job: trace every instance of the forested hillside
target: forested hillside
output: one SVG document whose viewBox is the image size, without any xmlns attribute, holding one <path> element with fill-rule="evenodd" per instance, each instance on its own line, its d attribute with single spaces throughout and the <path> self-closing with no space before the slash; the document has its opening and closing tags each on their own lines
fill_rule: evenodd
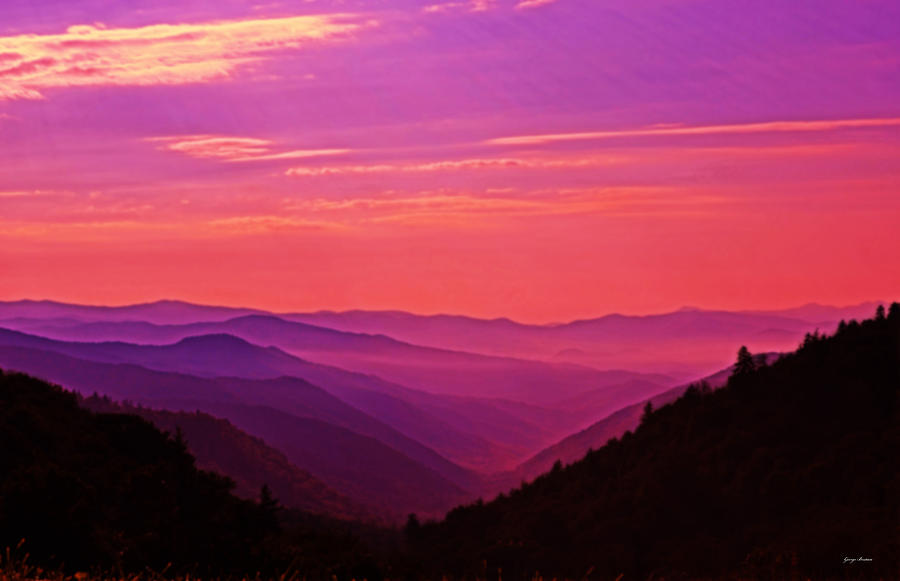
<svg viewBox="0 0 900 581">
<path fill-rule="evenodd" d="M 716 578 L 742 573 L 756 579 L 781 578 L 792 573 L 818 579 L 896 578 L 898 562 L 900 423 L 896 398 L 900 382 L 900 305 L 894 303 L 887 317 L 881 308 L 873 321 L 843 323 L 834 337 L 809 335 L 796 353 L 786 355 L 770 366 L 760 366 L 744 351 L 726 388 L 714 391 L 695 385 L 673 404 L 647 411 L 639 427 L 568 467 L 557 466 L 551 472 L 495 500 L 454 509 L 443 522 L 422 524 L 411 518 L 407 531 L 421 574 L 479 575 L 507 579 L 529 578 L 538 571 L 549 576 L 642 579 L 653 577 Z M 845 564 L 844 557 L 872 559 Z"/>
<path fill-rule="evenodd" d="M 80 407 L 74 394 L 28 376 L 0 371 L 0 508 L 0 548 L 19 548 L 29 555 L 28 562 L 51 570 L 120 572 L 166 571 L 168 575 L 232 576 L 277 575 L 292 568 L 314 578 L 381 576 L 369 546 L 378 546 L 379 539 L 391 539 L 391 534 L 359 523 L 350 524 L 312 514 L 280 508 L 276 499 L 262 495 L 258 503 L 233 496 L 234 482 L 217 474 L 197 469 L 182 437 L 171 437 L 140 416 L 120 413 L 96 413 Z M 361 536 L 377 539 L 363 544 Z"/>
<path fill-rule="evenodd" d="M 243 432 L 228 421 L 202 412 L 176 412 L 118 403 L 107 397 L 93 396 L 80 399 L 80 405 L 95 412 L 137 415 L 151 422 L 161 430 L 181 437 L 200 468 L 227 476 L 235 482 L 234 494 L 244 498 L 258 499 L 262 488 L 266 485 L 283 506 L 346 519 L 377 520 L 374 514 L 335 491 L 314 476 L 290 463 L 284 454 L 260 439 Z"/>
<path fill-rule="evenodd" d="M 15 546 L 23 537 L 33 562 L 69 570 L 141 571 L 147 569 L 210 575 L 268 575 L 290 570 L 307 578 L 530 579 L 540 573 L 544 578 L 635 579 L 893 579 L 898 570 L 900 419 L 896 397 L 900 382 L 900 304 L 868 321 L 842 323 L 836 336 L 809 335 L 799 349 L 766 366 L 743 348 L 728 384 L 716 392 L 697 384 L 671 405 L 646 409 L 639 427 L 568 466 L 559 466 L 532 482 L 490 501 L 457 508 L 442 521 L 421 523 L 412 515 L 405 529 L 405 547 L 392 530 L 284 510 L 269 496 L 255 502 L 232 496 L 233 481 L 197 469 L 182 437 L 170 437 L 135 415 L 95 413 L 79 407 L 77 396 L 24 375 L 0 373 L 0 546 Z"/>
<path fill-rule="evenodd" d="M 256 562 L 259 546 L 276 525 L 267 507 L 231 495 L 233 483 L 224 477 L 197 469 L 183 442 L 166 436 L 147 421 L 132 415 L 93 413 L 78 407 L 77 396 L 24 375 L 0 373 L 0 518 L 0 547 L 15 546 L 22 538 L 36 561 L 79 568 L 124 566 L 129 569 L 166 566 L 169 562 L 183 567 L 197 563 L 224 570 L 247 567 Z"/>
</svg>

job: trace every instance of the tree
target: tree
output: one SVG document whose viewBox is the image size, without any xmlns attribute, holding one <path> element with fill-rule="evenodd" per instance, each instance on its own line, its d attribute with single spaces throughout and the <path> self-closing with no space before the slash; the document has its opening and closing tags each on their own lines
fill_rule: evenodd
<svg viewBox="0 0 900 581">
<path fill-rule="evenodd" d="M 643 414 L 641 418 L 641 423 L 644 423 L 652 414 L 654 410 L 653 407 L 652 402 L 648 400 L 645 405 L 643 409 Z"/>
<path fill-rule="evenodd" d="M 259 507 L 262 517 L 262 521 L 270 531 L 278 531 L 279 527 L 278 522 L 278 514 L 281 509 L 279 501 L 275 497 L 267 484 L 263 484 L 260 491 L 259 498 Z"/>
<path fill-rule="evenodd" d="M 277 511 L 279 507 L 279 501 L 274 496 L 271 490 L 267 484 L 263 484 L 260 491 L 259 502 L 260 507 L 273 513 Z"/>
<path fill-rule="evenodd" d="M 756 368 L 756 364 L 750 351 L 746 346 L 741 346 L 738 352 L 735 366 L 732 376 L 745 376 L 754 372 Z"/>
<path fill-rule="evenodd" d="M 416 514 L 411 512 L 408 516 L 407 522 L 404 528 L 404 532 L 408 540 L 415 541 L 419 539 L 421 532 L 421 524 Z"/>
<path fill-rule="evenodd" d="M 877 306 L 876 313 L 876 320 L 884 320 L 885 318 L 885 309 L 884 305 L 881 304 Z"/>
<path fill-rule="evenodd" d="M 888 314 L 889 318 L 895 321 L 900 315 L 900 303 L 896 302 L 893 302 L 890 307 Z"/>
</svg>

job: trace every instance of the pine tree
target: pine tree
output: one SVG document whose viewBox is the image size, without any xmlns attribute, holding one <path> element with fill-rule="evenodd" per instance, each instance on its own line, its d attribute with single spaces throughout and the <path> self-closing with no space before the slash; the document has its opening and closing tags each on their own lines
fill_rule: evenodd
<svg viewBox="0 0 900 581">
<path fill-rule="evenodd" d="M 259 498 L 259 504 L 261 508 L 274 513 L 279 507 L 279 501 L 274 496 L 271 490 L 267 484 L 264 484 L 261 488 Z"/>
<path fill-rule="evenodd" d="M 421 532 L 421 524 L 416 514 L 414 513 L 409 513 L 407 521 L 404 530 L 406 537 L 409 541 L 415 541 L 419 539 Z"/>
<path fill-rule="evenodd" d="M 756 364 L 750 351 L 746 346 L 742 346 L 738 351 L 736 364 L 732 376 L 745 376 L 754 372 L 756 368 Z"/>
<path fill-rule="evenodd" d="M 278 531 L 280 527 L 278 523 L 278 514 L 281 509 L 280 503 L 274 496 L 268 485 L 264 484 L 261 488 L 259 496 L 259 509 L 262 515 L 262 521 L 269 531 Z"/>
<path fill-rule="evenodd" d="M 641 418 L 642 425 L 652 414 L 654 410 L 653 406 L 651 401 L 647 401 L 643 409 L 643 414 Z"/>
<path fill-rule="evenodd" d="M 897 319 L 900 315 L 900 303 L 897 302 L 893 302 L 890 307 L 888 314 L 888 317 L 893 320 Z"/>
</svg>

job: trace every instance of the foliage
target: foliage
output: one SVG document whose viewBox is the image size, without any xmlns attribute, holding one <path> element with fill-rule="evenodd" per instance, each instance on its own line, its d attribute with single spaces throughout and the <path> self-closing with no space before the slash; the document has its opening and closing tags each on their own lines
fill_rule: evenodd
<svg viewBox="0 0 900 581">
<path fill-rule="evenodd" d="M 381 566 L 362 545 L 378 546 L 381 536 L 391 539 L 391 531 L 281 508 L 267 487 L 259 491 L 260 503 L 234 497 L 232 480 L 197 468 L 178 430 L 173 438 L 136 415 L 117 413 L 95 413 L 78 406 L 78 396 L 25 375 L 0 372 L 0 511 L 0 547 L 12 547 L 24 542 L 32 563 L 63 573 L 77 571 L 117 571 L 125 573 L 166 570 L 168 575 L 241 575 L 298 570 L 328 579 L 339 572 L 341 580 L 363 570 L 369 579 L 379 579 Z M 374 541 L 362 541 L 362 535 L 369 535 Z"/>
<path fill-rule="evenodd" d="M 726 387 L 712 392 L 698 385 L 673 404 L 645 413 L 640 427 L 569 466 L 551 472 L 491 502 L 456 508 L 441 522 L 423 523 L 411 543 L 414 563 L 428 564 L 427 574 L 495 578 L 524 579 L 538 573 L 580 579 L 589 569 L 595 578 L 718 578 L 730 574 L 757 579 L 787 578 L 801 574 L 817 579 L 891 578 L 898 570 L 898 523 L 900 491 L 900 417 L 896 400 L 900 381 L 900 310 L 894 305 L 889 316 L 847 325 L 835 336 L 810 335 L 799 350 L 768 366 L 752 366 L 749 352 L 743 354 L 747 368 L 733 375 Z M 843 557 L 869 557 L 874 561 L 845 565 Z"/>
</svg>

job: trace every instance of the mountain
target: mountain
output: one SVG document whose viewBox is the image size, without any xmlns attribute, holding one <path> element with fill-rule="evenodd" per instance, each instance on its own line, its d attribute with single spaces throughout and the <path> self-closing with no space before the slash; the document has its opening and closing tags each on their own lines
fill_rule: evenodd
<svg viewBox="0 0 900 581">
<path fill-rule="evenodd" d="M 640 423 L 644 407 L 648 401 L 656 409 L 676 400 L 686 392 L 690 385 L 683 385 L 660 392 L 644 401 L 620 409 L 584 429 L 574 433 L 541 451 L 520 465 L 503 481 L 510 484 L 532 479 L 550 470 L 556 461 L 560 461 L 563 465 L 582 459 L 590 450 L 599 449 L 611 439 L 620 437 L 627 431 L 635 429 Z M 734 365 L 729 367 L 692 384 L 714 389 L 724 386 L 734 369 Z M 779 354 L 771 353 L 754 356 L 758 363 L 771 364 L 779 358 Z M 571 405 L 578 405 L 577 399 Z"/>
<path fill-rule="evenodd" d="M 19 327 L 46 337 L 71 341 L 123 341 L 159 345 L 172 343 L 197 335 L 226 334 L 239 337 L 260 346 L 275 346 L 306 360 L 378 376 L 389 381 L 431 393 L 482 398 L 503 398 L 543 406 L 560 398 L 634 379 L 640 379 L 671 386 L 674 379 L 657 374 L 645 374 L 619 370 L 602 371 L 578 365 L 541 362 L 504 357 L 495 357 L 419 346 L 398 341 L 386 336 L 344 332 L 280 319 L 272 316 L 250 315 L 222 322 L 181 325 L 154 325 L 138 322 L 91 323 L 60 327 Z M 614 403 L 624 405 L 641 398 L 645 393 L 636 393 Z M 596 414 L 596 410 L 587 410 L 588 415 Z"/>
<path fill-rule="evenodd" d="M 55 568 L 82 571 L 98 567 L 121 570 L 162 570 L 170 563 L 173 570 L 215 573 L 233 568 L 248 571 L 261 564 L 253 557 L 274 527 L 269 508 L 231 496 L 232 483 L 221 476 L 198 470 L 182 444 L 167 437 L 150 423 L 135 416 L 119 414 L 95 414 L 80 407 L 74 395 L 30 377 L 0 372 L 0 523 L 0 546 L 16 547 L 23 538 L 32 561 Z"/>
<path fill-rule="evenodd" d="M 855 319 L 859 320 L 869 317 L 883 301 L 868 301 L 856 305 L 842 306 L 834 306 L 811 303 L 797 307 L 775 310 L 743 311 L 749 314 L 756 315 L 775 316 L 786 317 L 808 321 L 832 322 Z"/>
<path fill-rule="evenodd" d="M 378 439 L 408 455 L 462 480 L 470 478 L 460 470 L 410 438 L 306 381 L 302 376 L 310 376 L 336 384 L 345 392 L 349 391 L 347 375 L 305 362 L 274 348 L 260 348 L 241 339 L 227 335 L 192 337 L 168 346 L 134 345 L 120 342 L 100 343 L 61 342 L 0 329 L 0 346 L 11 345 L 57 352 L 81 359 L 104 363 L 128 363 L 149 369 L 209 378 L 220 377 L 210 391 L 236 397 L 247 403 L 270 405 L 303 416 L 316 417 Z M 28 371 L 37 374 L 52 372 L 41 367 L 33 357 Z M 240 378 L 266 379 L 253 382 L 240 381 Z"/>
<path fill-rule="evenodd" d="M 470 485 L 478 481 L 474 476 L 421 444 L 404 436 L 301 379 L 249 380 L 234 378 L 201 378 L 183 374 L 159 372 L 131 364 L 108 364 L 78 359 L 50 351 L 0 346 L 0 366 L 37 375 L 87 395 L 97 392 L 115 399 L 176 411 L 203 411 L 228 420 L 236 426 L 284 452 L 290 461 L 356 501 L 396 515 L 412 509 L 432 514 L 450 507 L 468 496 L 458 482 Z M 395 479 L 388 475 L 404 475 Z"/>
<path fill-rule="evenodd" d="M 451 507 L 475 496 L 439 474 L 375 439 L 321 420 L 293 415 L 272 407 L 253 405 L 212 402 L 202 408 L 215 416 L 226 418 L 240 429 L 259 437 L 284 453 L 292 463 L 315 475 L 333 488 L 390 520 L 396 521 L 412 511 L 434 516 L 443 514 Z M 167 404 L 171 409 L 194 410 L 194 401 L 172 401 Z"/>
<path fill-rule="evenodd" d="M 460 316 L 438 315 L 425 316 L 393 311 L 363 311 L 300 313 L 278 315 L 285 319 L 353 332 L 385 334 L 400 340 L 420 345 L 503 356 L 581 363 L 601 368 L 630 368 L 674 374 L 682 378 L 720 367 L 738 344 L 745 343 L 758 350 L 781 350 L 795 347 L 805 333 L 816 328 L 832 329 L 841 318 L 851 318 L 873 312 L 875 304 L 866 303 L 851 307 L 827 307 L 815 305 L 781 311 L 731 312 L 691 308 L 658 315 L 632 316 L 615 314 L 602 317 L 550 325 L 527 325 L 504 319 L 486 320 Z"/>
<path fill-rule="evenodd" d="M 161 371 L 171 371 L 205 377 L 228 376 L 262 379 L 276 379 L 285 376 L 299 377 L 319 386 L 348 404 L 393 427 L 399 432 L 432 448 L 453 461 L 483 471 L 492 471 L 510 467 L 569 428 L 572 420 L 552 411 L 537 410 L 521 405 L 506 405 L 514 411 L 501 412 L 502 402 L 465 400 L 418 392 L 371 376 L 304 361 L 273 347 L 263 348 L 233 336 L 219 335 L 191 337 L 166 346 L 134 345 L 120 342 L 90 343 L 63 342 L 0 329 L 0 345 L 21 346 L 67 354 L 77 358 L 108 363 L 126 362 Z M 43 370 L 35 360 L 30 371 L 40 374 Z"/>
<path fill-rule="evenodd" d="M 707 374 L 726 365 L 737 345 L 745 344 L 755 351 L 782 351 L 794 348 L 806 332 L 832 330 L 841 319 L 861 318 L 872 312 L 876 303 L 838 307 L 812 304 L 790 309 L 734 312 L 688 308 L 657 315 L 632 316 L 616 314 L 566 323 L 540 325 L 524 324 L 502 318 L 489 320 L 456 315 L 419 315 L 398 311 L 358 311 L 277 314 L 279 319 L 356 334 L 385 335 L 405 343 L 434 348 L 495 356 L 581 364 L 600 369 L 634 369 L 674 376 L 681 381 Z M 0 303 L 0 325 L 47 336 L 70 338 L 59 334 L 63 328 L 89 321 L 138 320 L 179 324 L 206 321 L 221 321 L 246 315 L 274 315 L 263 311 L 202 306 L 170 301 L 123 307 L 84 307 L 54 303 L 21 301 L 14 303 Z M 105 339 L 118 339 L 141 342 L 136 327 L 130 336 L 107 335 Z"/>
<path fill-rule="evenodd" d="M 559 466 L 538 479 L 492 501 L 454 509 L 443 521 L 421 524 L 411 521 L 406 530 L 421 576 L 501 575 L 511 579 L 536 575 L 560 577 L 721 579 L 728 578 L 886 579 L 895 577 L 900 563 L 897 516 L 900 505 L 900 474 L 896 460 L 900 455 L 900 304 L 894 303 L 888 316 L 842 326 L 834 336 L 810 335 L 799 349 L 764 367 L 743 358 L 723 389 L 692 388 L 676 401 L 646 413 L 639 427 L 566 467 Z"/>
<path fill-rule="evenodd" d="M 117 403 L 109 398 L 93 395 L 79 400 L 79 406 L 97 413 L 110 413 L 135 415 L 151 422 L 161 430 L 170 434 L 181 433 L 188 450 L 195 458 L 198 468 L 227 476 L 235 482 L 234 494 L 244 498 L 257 499 L 263 486 L 268 486 L 280 503 L 287 507 L 347 519 L 373 519 L 372 512 L 332 489 L 309 473 L 294 466 L 282 452 L 270 446 L 260 439 L 240 430 L 228 421 L 202 412 L 177 412 Z"/>
<path fill-rule="evenodd" d="M 643 393 L 653 395 L 667 390 L 663 385 L 642 379 L 632 379 L 622 383 L 595 390 L 589 390 L 572 397 L 565 398 L 555 403 L 554 408 L 575 412 L 585 409 L 598 410 L 610 410 L 609 400 L 615 402 L 625 398 L 615 396 L 622 394 Z"/>
<path fill-rule="evenodd" d="M 148 303 L 113 307 L 77 305 L 45 300 L 21 300 L 19 301 L 0 301 L 0 319 L 56 319 L 60 321 L 141 321 L 159 324 L 179 324 L 204 321 L 220 321 L 245 315 L 265 313 L 257 309 L 223 307 L 200 305 L 174 300 L 164 300 Z"/>
</svg>

